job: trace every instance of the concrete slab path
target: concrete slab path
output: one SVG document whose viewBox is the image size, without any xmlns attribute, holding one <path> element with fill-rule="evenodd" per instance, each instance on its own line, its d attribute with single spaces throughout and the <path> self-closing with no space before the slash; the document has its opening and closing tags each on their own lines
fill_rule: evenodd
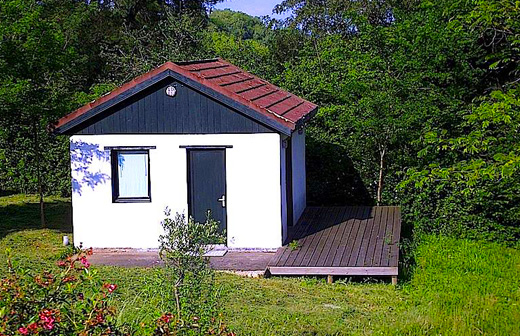
<svg viewBox="0 0 520 336">
<path fill-rule="evenodd" d="M 153 267 L 163 265 L 158 255 L 158 251 L 150 250 L 116 249 L 118 250 L 106 249 L 95 250 L 93 255 L 89 257 L 89 261 L 95 265 L 104 265 L 126 267 Z M 210 257 L 210 265 L 213 269 L 231 271 L 264 271 L 275 254 L 274 252 L 228 251 L 223 257 Z"/>
</svg>

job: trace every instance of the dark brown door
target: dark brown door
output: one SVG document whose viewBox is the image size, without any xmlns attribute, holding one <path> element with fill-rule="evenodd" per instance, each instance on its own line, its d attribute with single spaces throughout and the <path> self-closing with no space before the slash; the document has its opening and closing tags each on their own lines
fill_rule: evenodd
<svg viewBox="0 0 520 336">
<path fill-rule="evenodd" d="M 210 211 L 212 218 L 220 223 L 219 229 L 222 234 L 226 228 L 226 205 L 227 207 L 226 190 L 225 149 L 188 149 L 188 188 L 189 192 L 188 199 L 189 213 L 197 222 L 204 222 L 208 211 Z"/>
</svg>

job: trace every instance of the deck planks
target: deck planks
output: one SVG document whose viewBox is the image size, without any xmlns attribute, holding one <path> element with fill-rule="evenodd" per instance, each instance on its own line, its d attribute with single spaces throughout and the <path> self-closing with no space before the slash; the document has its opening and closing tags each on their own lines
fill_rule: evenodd
<svg viewBox="0 0 520 336">
<path fill-rule="evenodd" d="M 322 240 L 322 237 L 326 228 L 326 225 L 330 225 L 331 219 L 333 215 L 333 210 L 332 208 L 324 212 L 324 218 L 320 221 L 316 223 L 317 232 L 312 234 L 311 235 L 312 239 L 306 243 L 310 245 L 309 246 L 301 262 L 304 265 L 309 265 L 312 263 L 312 259 L 316 252 L 319 247 L 320 240 L 325 243 L 325 239 Z"/>
<path fill-rule="evenodd" d="M 392 247 L 390 251 L 390 260 L 389 258 L 388 266 L 393 265 L 398 265 L 399 251 L 400 236 L 401 228 L 401 217 L 400 208 L 396 208 L 394 214 L 394 219 L 393 217 L 394 224 L 392 234 L 392 238 L 391 242 L 393 246 Z"/>
<path fill-rule="evenodd" d="M 340 242 L 334 257 L 332 266 L 336 267 L 340 267 L 342 258 L 346 252 L 349 237 L 351 235 L 357 213 L 359 211 L 359 207 L 352 207 L 349 211 L 350 215 L 347 221 L 344 222 L 342 226 L 344 226 L 343 235 L 340 240 Z"/>
<path fill-rule="evenodd" d="M 351 206 L 347 207 L 310 207 L 306 209 L 301 218 L 295 226 L 290 227 L 287 236 L 289 241 L 298 241 L 298 248 L 292 249 L 287 245 L 279 249 L 267 267 L 272 275 L 283 274 L 318 275 L 322 274 L 337 275 L 386 275 L 397 276 L 398 271 L 399 247 L 401 224 L 401 216 L 399 207 L 387 206 L 374 207 L 364 206 Z"/>
<path fill-rule="evenodd" d="M 309 223 L 315 216 L 318 209 L 314 208 L 307 208 L 304 212 L 300 220 L 300 225 L 297 226 L 294 231 L 294 235 L 293 233 L 288 241 L 289 243 L 293 241 L 298 241 L 299 246 L 301 244 L 297 238 L 303 236 L 307 228 Z M 291 253 L 286 261 L 286 265 L 292 265 L 299 253 Z"/>
<path fill-rule="evenodd" d="M 336 231 L 333 239 L 330 245 L 329 251 L 323 264 L 327 267 L 333 266 L 333 261 L 338 250 L 345 230 L 348 225 L 341 225 L 348 219 L 352 209 L 348 207 L 344 207 L 341 213 L 341 216 L 338 222 L 338 225 L 335 225 Z"/>
<path fill-rule="evenodd" d="M 364 266 L 365 259 L 368 249 L 370 241 L 374 227 L 374 218 L 377 216 L 376 211 L 380 208 L 370 208 L 370 217 L 367 222 L 365 230 L 359 250 L 359 253 L 355 262 L 354 266 Z"/>
<path fill-rule="evenodd" d="M 319 220 L 321 213 L 323 213 L 322 209 L 317 209 L 313 218 L 313 220 L 308 223 L 308 227 L 306 229 L 303 233 L 305 236 L 302 235 L 298 241 L 300 248 L 294 252 L 295 256 L 294 261 L 290 264 L 286 264 L 289 266 L 295 266 L 300 265 L 306 253 L 310 246 L 310 241 L 315 237 L 308 233 L 308 229 L 312 226 L 315 220 Z"/>
<path fill-rule="evenodd" d="M 313 260 L 310 265 L 313 266 L 319 265 L 323 265 L 328 254 L 331 248 L 331 244 L 328 243 L 329 241 L 334 239 L 338 227 L 337 223 L 341 221 L 340 217 L 343 209 L 338 207 L 334 209 L 331 213 L 332 213 L 331 218 L 332 220 L 328 223 L 327 227 L 324 231 L 324 235 L 320 240 Z"/>
<path fill-rule="evenodd" d="M 374 257 L 372 265 L 376 266 L 381 266 L 381 261 L 383 252 L 384 240 L 386 233 L 386 232 L 388 225 L 392 225 L 392 223 L 388 223 L 387 221 L 388 215 L 388 209 L 386 206 L 383 210 L 379 229 L 379 232 L 375 242 L 375 248 Z"/>
<path fill-rule="evenodd" d="M 387 266 L 389 263 L 391 248 L 392 237 L 394 222 L 393 220 L 395 209 L 390 209 L 388 213 L 388 218 L 387 220 L 389 223 L 386 229 L 385 235 L 384 237 L 381 261 L 381 266 Z"/>
</svg>

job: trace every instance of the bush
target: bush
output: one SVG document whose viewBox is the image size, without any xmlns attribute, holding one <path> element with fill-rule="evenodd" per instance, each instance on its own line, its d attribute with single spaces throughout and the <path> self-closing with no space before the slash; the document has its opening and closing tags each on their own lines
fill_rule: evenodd
<svg viewBox="0 0 520 336">
<path fill-rule="evenodd" d="M 93 254 L 91 250 L 71 250 L 74 254 L 57 262 L 57 268 L 46 270 L 38 274 L 34 274 L 29 270 L 21 269 L 13 267 L 8 250 L 8 276 L 0 281 L 0 335 L 124 335 L 125 333 L 117 328 L 114 323 L 114 310 L 109 303 L 117 288 L 116 284 L 104 283 L 100 280 L 95 271 L 91 270 L 86 256 Z"/>
<path fill-rule="evenodd" d="M 172 219 L 170 210 L 166 208 L 165 213 L 166 217 L 162 223 L 164 234 L 160 236 L 160 256 L 166 266 L 166 273 L 175 301 L 175 306 L 171 309 L 176 311 L 176 316 L 169 314 L 163 315 L 159 321 L 159 325 L 156 331 L 156 335 L 215 335 L 232 335 L 221 321 L 221 315 L 218 310 L 218 298 L 219 294 L 214 281 L 214 273 L 208 266 L 208 260 L 204 256 L 209 249 L 211 245 L 222 242 L 223 237 L 218 231 L 219 224 L 211 218 L 209 212 L 205 223 L 199 223 L 178 213 Z"/>
</svg>

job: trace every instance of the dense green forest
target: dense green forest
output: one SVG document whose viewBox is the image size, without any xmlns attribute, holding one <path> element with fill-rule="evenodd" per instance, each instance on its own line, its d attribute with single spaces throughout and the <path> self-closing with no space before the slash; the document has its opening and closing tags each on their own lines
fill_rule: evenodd
<svg viewBox="0 0 520 336">
<path fill-rule="evenodd" d="M 221 57 L 320 105 L 320 111 L 307 127 L 308 199 L 310 204 L 397 204 L 403 207 L 404 220 L 415 233 L 434 232 L 460 237 L 494 240 L 517 246 L 520 233 L 520 3 L 509 0 L 355 0 L 284 0 L 274 11 L 292 14 L 286 19 L 255 18 L 242 13 L 214 10 L 215 0 L 2 0 L 0 6 L 0 191 L 68 195 L 70 191 L 68 138 L 52 136 L 48 126 L 58 118 L 140 74 L 166 61 Z"/>
</svg>

